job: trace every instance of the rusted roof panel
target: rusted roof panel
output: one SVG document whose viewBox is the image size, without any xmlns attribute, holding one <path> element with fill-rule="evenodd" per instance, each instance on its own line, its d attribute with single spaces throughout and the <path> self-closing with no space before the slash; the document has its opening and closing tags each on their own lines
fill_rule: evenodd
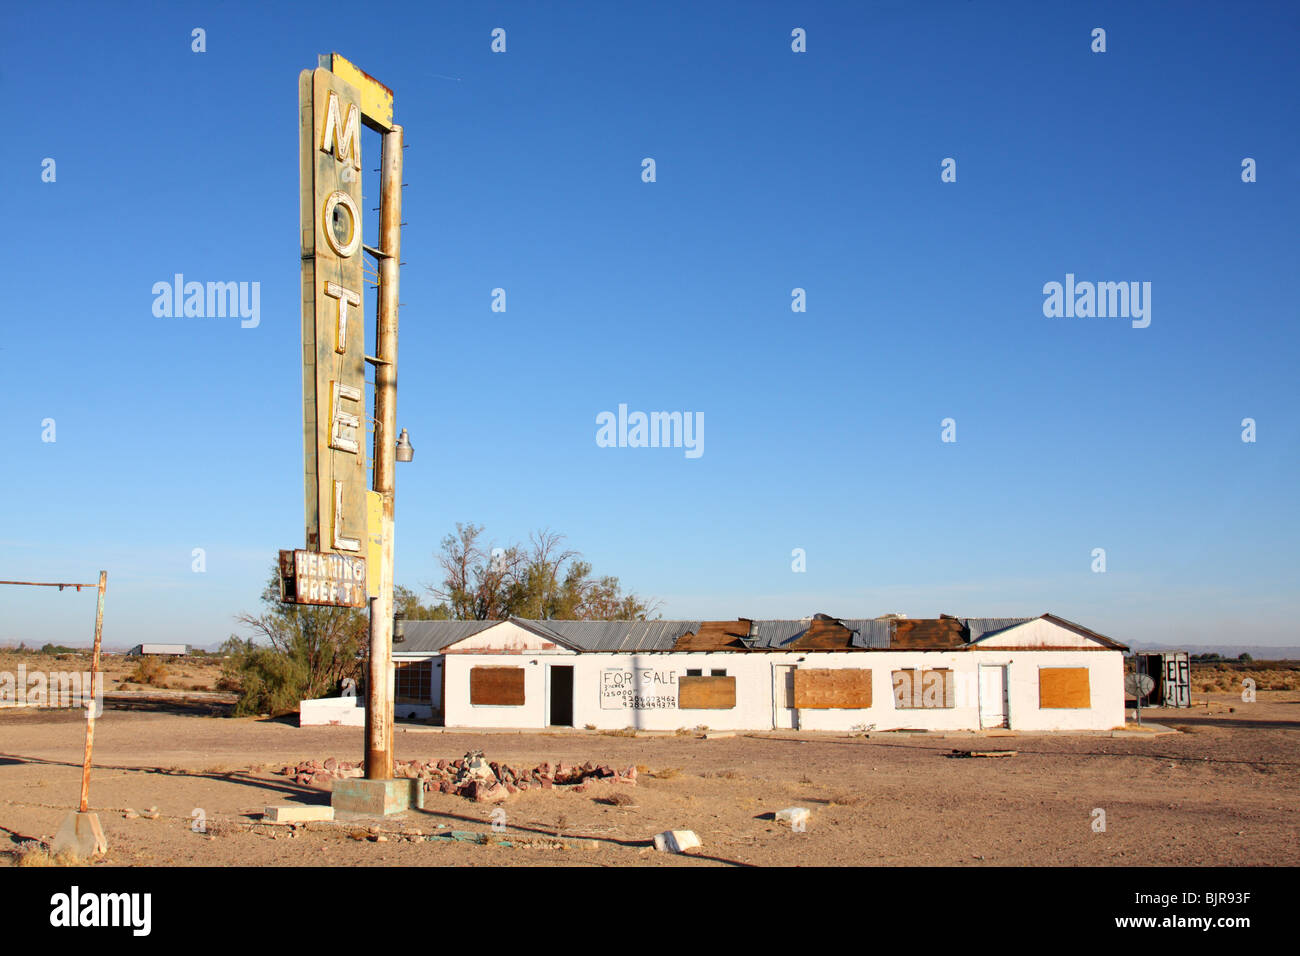
<svg viewBox="0 0 1300 956">
<path fill-rule="evenodd" d="M 899 619 L 895 621 L 890 646 L 894 649 L 947 649 L 963 647 L 967 644 L 967 630 L 959 619 L 944 616 L 938 619 Z"/>
<path fill-rule="evenodd" d="M 846 650 L 852 648 L 853 631 L 837 620 L 814 619 L 804 632 L 786 646 L 792 650 Z"/>
<path fill-rule="evenodd" d="M 673 646 L 673 650 L 705 651 L 720 650 L 749 650 L 750 621 L 703 621 L 695 632 L 680 635 Z"/>
</svg>

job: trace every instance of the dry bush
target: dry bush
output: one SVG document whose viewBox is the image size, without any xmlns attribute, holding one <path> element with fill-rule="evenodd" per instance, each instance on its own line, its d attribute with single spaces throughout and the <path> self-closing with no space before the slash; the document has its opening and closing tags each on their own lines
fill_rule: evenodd
<svg viewBox="0 0 1300 956">
<path fill-rule="evenodd" d="M 635 728 L 629 727 L 628 728 L 613 730 L 603 730 L 599 732 L 601 735 L 623 737 L 635 737 L 637 732 Z"/>
<path fill-rule="evenodd" d="M 839 806 L 855 806 L 861 803 L 862 799 L 861 795 L 845 792 L 836 794 L 830 798 L 830 803 Z"/>
<path fill-rule="evenodd" d="M 146 655 L 139 658 L 134 668 L 124 679 L 127 682 L 157 687 L 165 687 L 168 674 L 167 669 L 159 658 Z"/>
<path fill-rule="evenodd" d="M 14 854 L 17 867 L 30 867 L 73 866 L 78 862 L 74 855 L 66 852 L 56 855 L 52 854 L 47 846 L 36 841 L 26 841 L 18 847 Z"/>
<path fill-rule="evenodd" d="M 680 776 L 681 772 L 680 768 L 663 768 L 649 773 L 648 776 L 658 779 L 672 779 Z M 641 772 L 638 768 L 639 774 Z"/>
<path fill-rule="evenodd" d="M 733 769 L 727 769 L 719 771 L 707 771 L 700 776 L 706 778 L 716 778 L 734 780 L 743 778 L 743 774 Z"/>
<path fill-rule="evenodd" d="M 631 795 L 624 791 L 617 791 L 603 798 L 599 798 L 597 802 L 618 807 L 633 805 L 635 801 Z"/>
</svg>

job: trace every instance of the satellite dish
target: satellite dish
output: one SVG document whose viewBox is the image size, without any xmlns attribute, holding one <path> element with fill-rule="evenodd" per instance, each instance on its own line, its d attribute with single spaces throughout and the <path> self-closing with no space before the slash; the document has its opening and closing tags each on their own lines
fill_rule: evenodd
<svg viewBox="0 0 1300 956">
<path fill-rule="evenodd" d="M 1154 681 L 1149 675 L 1132 673 L 1127 675 L 1125 679 L 1125 692 L 1127 697 L 1135 700 L 1147 696 L 1154 687 Z"/>
</svg>

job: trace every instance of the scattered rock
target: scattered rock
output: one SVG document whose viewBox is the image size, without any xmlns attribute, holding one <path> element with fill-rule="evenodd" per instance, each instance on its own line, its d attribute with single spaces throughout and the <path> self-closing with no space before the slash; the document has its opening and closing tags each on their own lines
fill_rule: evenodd
<svg viewBox="0 0 1300 956">
<path fill-rule="evenodd" d="M 682 853 L 690 849 L 703 846 L 700 840 L 694 832 L 689 830 L 672 830 L 657 834 L 653 837 L 655 849 L 661 852 Z"/>
<path fill-rule="evenodd" d="M 810 812 L 807 808 L 797 807 L 792 807 L 776 812 L 775 817 L 776 822 L 783 823 L 792 827 L 805 825 L 810 817 Z"/>
</svg>

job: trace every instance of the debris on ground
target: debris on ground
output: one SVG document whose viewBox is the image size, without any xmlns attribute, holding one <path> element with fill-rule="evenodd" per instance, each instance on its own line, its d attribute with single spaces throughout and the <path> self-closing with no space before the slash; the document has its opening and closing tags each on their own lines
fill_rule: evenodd
<svg viewBox="0 0 1300 956">
<path fill-rule="evenodd" d="M 636 786 L 638 771 L 635 765 L 619 770 L 607 764 L 599 764 L 589 761 L 581 765 L 545 762 L 531 768 L 515 766 L 486 760 L 482 751 L 472 751 L 455 760 L 441 759 L 397 761 L 394 767 L 394 777 L 421 780 L 425 791 L 459 795 L 478 802 L 490 803 L 501 802 L 522 791 L 563 787 L 582 793 L 599 781 Z M 360 764 L 330 758 L 324 761 L 310 760 L 282 768 L 278 773 L 292 778 L 301 785 L 330 789 L 334 780 L 365 775 Z"/>
<path fill-rule="evenodd" d="M 799 807 L 792 807 L 776 812 L 774 820 L 778 823 L 783 823 L 788 825 L 792 828 L 805 826 L 810 817 L 810 812 L 807 808 Z"/>
<path fill-rule="evenodd" d="M 687 850 L 702 846 L 700 839 L 692 830 L 672 830 L 657 834 L 653 837 L 655 849 L 660 852 L 683 853 Z"/>
<path fill-rule="evenodd" d="M 1017 755 L 1018 751 L 1013 750 L 1001 751 L 966 751 L 954 749 L 949 756 L 961 758 L 993 758 L 1012 757 Z"/>
</svg>

